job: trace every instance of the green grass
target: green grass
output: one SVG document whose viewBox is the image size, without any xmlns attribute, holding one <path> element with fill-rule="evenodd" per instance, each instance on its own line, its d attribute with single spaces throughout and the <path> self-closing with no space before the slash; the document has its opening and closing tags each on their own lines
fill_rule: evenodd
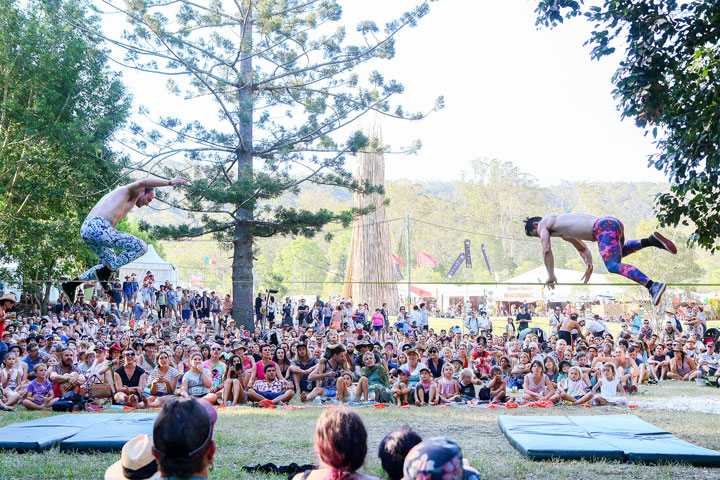
<svg viewBox="0 0 720 480">
<path fill-rule="evenodd" d="M 607 407 L 587 409 L 559 406 L 551 409 L 421 408 L 401 409 L 393 408 L 377 409 L 370 407 L 358 408 L 369 434 L 366 472 L 380 476 L 381 470 L 376 451 L 379 440 L 392 429 L 407 423 L 424 437 L 444 436 L 457 442 L 472 465 L 480 470 L 484 479 L 531 478 L 552 480 L 570 478 L 698 479 L 717 478 L 718 471 L 677 464 L 653 466 L 606 462 L 557 461 L 533 462 L 520 455 L 507 441 L 497 426 L 498 415 L 580 415 L 633 414 L 694 444 L 720 451 L 720 416 L 701 413 Z M 301 410 L 265 410 L 240 407 L 220 410 L 214 437 L 218 447 L 211 479 L 280 479 L 284 477 L 243 473 L 240 466 L 271 462 L 278 464 L 317 462 L 311 446 L 315 422 L 322 409 L 312 408 Z M 42 453 L 27 453 L 1 452 L 0 477 L 6 479 L 101 479 L 106 468 L 119 458 L 119 454 L 62 454 L 57 447 Z M 690 401 L 701 401 L 703 397 L 717 398 L 717 389 L 696 387 L 688 383 L 665 382 L 659 386 L 647 386 L 648 394 L 630 399 L 685 397 Z M 47 414 L 17 412 L 0 415 L 0 426 L 42 417 Z"/>
</svg>

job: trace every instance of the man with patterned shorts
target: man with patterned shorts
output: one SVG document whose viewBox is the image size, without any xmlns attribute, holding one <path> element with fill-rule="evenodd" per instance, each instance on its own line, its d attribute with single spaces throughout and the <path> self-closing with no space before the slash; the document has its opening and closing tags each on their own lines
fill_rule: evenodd
<svg viewBox="0 0 720 480">
<path fill-rule="evenodd" d="M 73 280 L 62 283 L 61 288 L 71 302 L 73 302 L 77 288 L 82 282 L 98 280 L 106 294 L 112 293 L 108 281 L 113 273 L 124 265 L 133 261 L 147 252 L 147 245 L 141 240 L 130 234 L 116 230 L 116 226 L 135 206 L 139 208 L 148 205 L 155 196 L 155 188 L 171 186 L 188 182 L 184 177 L 176 177 L 171 180 L 155 179 L 147 178 L 115 189 L 101 198 L 85 219 L 80 229 L 81 237 L 98 258 L 100 262 Z M 116 249 L 121 252 L 116 255 Z"/>
<path fill-rule="evenodd" d="M 677 250 L 673 242 L 656 232 L 647 238 L 625 241 L 624 234 L 624 227 L 621 221 L 612 217 L 598 217 L 590 215 L 574 214 L 553 214 L 542 217 L 531 217 L 524 219 L 526 236 L 537 237 L 541 239 L 544 260 L 548 273 L 548 286 L 552 289 L 557 280 L 554 273 L 554 259 L 551 248 L 551 237 L 558 237 L 572 244 L 577 250 L 587 266 L 582 282 L 587 283 L 591 277 L 593 269 L 592 256 L 584 241 L 596 241 L 602 258 L 608 271 L 628 278 L 648 288 L 654 305 L 658 305 L 666 287 L 665 283 L 652 281 L 636 267 L 622 262 L 623 258 L 646 247 L 657 247 L 676 255 Z"/>
</svg>

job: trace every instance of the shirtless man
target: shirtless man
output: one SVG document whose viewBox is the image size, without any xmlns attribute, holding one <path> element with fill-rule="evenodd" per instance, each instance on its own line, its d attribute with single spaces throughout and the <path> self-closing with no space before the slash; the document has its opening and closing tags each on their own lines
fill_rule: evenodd
<svg viewBox="0 0 720 480">
<path fill-rule="evenodd" d="M 646 247 L 652 246 L 676 254 L 677 250 L 673 242 L 656 232 L 647 238 L 627 241 L 624 238 L 624 226 L 618 219 L 611 217 L 599 217 L 583 214 L 551 214 L 544 217 L 530 217 L 525 219 L 525 231 L 527 236 L 540 237 L 543 250 L 543 255 L 548 274 L 548 286 L 552 289 L 557 281 L 554 271 L 554 259 L 551 248 L 551 237 L 559 237 L 573 245 L 579 253 L 587 267 L 582 279 L 584 283 L 589 282 L 593 269 L 592 256 L 584 241 L 597 241 L 600 254 L 609 272 L 622 275 L 648 288 L 654 304 L 658 305 L 666 287 L 665 283 L 652 281 L 637 268 L 628 264 L 621 263 L 622 258 Z"/>
<path fill-rule="evenodd" d="M 147 205 L 154 199 L 156 187 L 166 187 L 188 182 L 184 177 L 176 177 L 171 180 L 147 178 L 115 189 L 101 198 L 85 219 L 80 229 L 81 237 L 101 262 L 73 280 L 62 283 L 62 289 L 72 303 L 77 287 L 84 281 L 98 280 L 107 294 L 111 293 L 108 281 L 114 271 L 138 258 L 147 252 L 147 245 L 141 240 L 127 233 L 114 229 L 117 225 L 135 206 L 139 208 Z M 115 250 L 121 250 L 117 256 Z"/>
<path fill-rule="evenodd" d="M 573 345 L 573 340 L 572 331 L 577 330 L 579 336 L 585 340 L 587 340 L 581 329 L 582 325 L 579 324 L 577 320 L 578 316 L 574 313 L 568 318 L 563 318 L 562 322 L 558 330 L 558 339 L 564 339 L 567 345 Z"/>
</svg>

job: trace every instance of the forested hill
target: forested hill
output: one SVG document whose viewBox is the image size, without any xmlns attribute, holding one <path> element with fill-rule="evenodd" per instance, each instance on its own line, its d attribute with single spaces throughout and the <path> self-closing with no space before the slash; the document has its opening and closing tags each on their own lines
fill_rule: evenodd
<svg viewBox="0 0 720 480">
<path fill-rule="evenodd" d="M 542 185 L 510 164 L 492 160 L 472 161 L 472 172 L 461 174 L 456 182 L 415 182 L 407 180 L 388 181 L 385 186 L 390 205 L 387 212 L 394 254 L 407 261 L 407 230 L 406 213 L 410 215 L 410 237 L 411 257 L 414 263 L 418 251 L 429 253 L 438 263 L 437 267 L 414 267 L 413 281 L 442 281 L 454 260 L 463 249 L 463 241 L 470 238 L 473 257 L 473 269 L 461 268 L 453 279 L 459 282 L 495 280 L 495 272 L 501 281 L 542 264 L 539 240 L 525 237 L 522 221 L 525 217 L 553 213 L 575 212 L 620 218 L 624 222 L 626 238 L 649 235 L 655 227 L 653 200 L 656 194 L 667 190 L 667 184 L 618 182 L 560 182 L 554 185 Z M 329 242 L 320 235 L 313 239 L 293 238 L 260 239 L 257 243 L 256 271 L 261 281 L 278 287 L 298 285 L 291 290 L 316 291 L 318 286 L 302 282 L 343 280 L 351 232 L 339 226 L 330 226 L 325 230 L 334 236 Z M 230 254 L 208 239 L 200 239 L 189 242 L 164 242 L 167 259 L 181 266 L 181 277 L 189 277 L 190 273 L 202 274 L 206 285 L 220 284 L 224 275 L 229 282 Z M 646 264 L 649 275 L 676 275 L 686 282 L 720 277 L 720 262 L 702 251 L 684 248 L 687 235 L 680 231 L 663 231 L 680 245 L 680 252 L 674 261 L 680 261 L 683 268 L 679 268 L 667 258 L 646 252 L 636 253 L 638 265 Z M 349 208 L 353 197 L 345 191 L 326 186 L 308 186 L 299 194 L 280 199 L 282 204 L 312 210 Z M 582 269 L 583 265 L 573 247 L 561 241 L 554 241 L 553 246 L 557 267 Z M 152 211 L 145 209 L 136 213 L 137 217 L 152 223 L 180 222 L 185 218 L 181 211 L 169 210 Z M 488 272 L 480 250 L 484 246 L 494 275 Z M 596 272 L 606 272 L 594 247 Z M 210 266 L 204 263 L 206 256 L 219 263 Z M 325 292 L 337 291 L 337 286 L 325 285 Z"/>
</svg>

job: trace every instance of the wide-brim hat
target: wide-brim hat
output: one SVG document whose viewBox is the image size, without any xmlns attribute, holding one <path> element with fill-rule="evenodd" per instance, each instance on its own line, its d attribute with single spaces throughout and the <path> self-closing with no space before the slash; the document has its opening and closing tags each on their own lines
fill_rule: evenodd
<svg viewBox="0 0 720 480">
<path fill-rule="evenodd" d="M 104 476 L 105 480 L 151 479 L 160 479 L 161 475 L 158 469 L 158 465 L 152 451 L 152 441 L 148 435 L 140 435 L 128 441 L 123 447 L 121 454 L 121 459 L 110 466 L 106 471 Z"/>
<path fill-rule="evenodd" d="M 0 297 L 0 304 L 4 301 L 10 301 L 14 304 L 17 304 L 17 300 L 15 295 L 13 292 L 9 292 Z"/>
</svg>

